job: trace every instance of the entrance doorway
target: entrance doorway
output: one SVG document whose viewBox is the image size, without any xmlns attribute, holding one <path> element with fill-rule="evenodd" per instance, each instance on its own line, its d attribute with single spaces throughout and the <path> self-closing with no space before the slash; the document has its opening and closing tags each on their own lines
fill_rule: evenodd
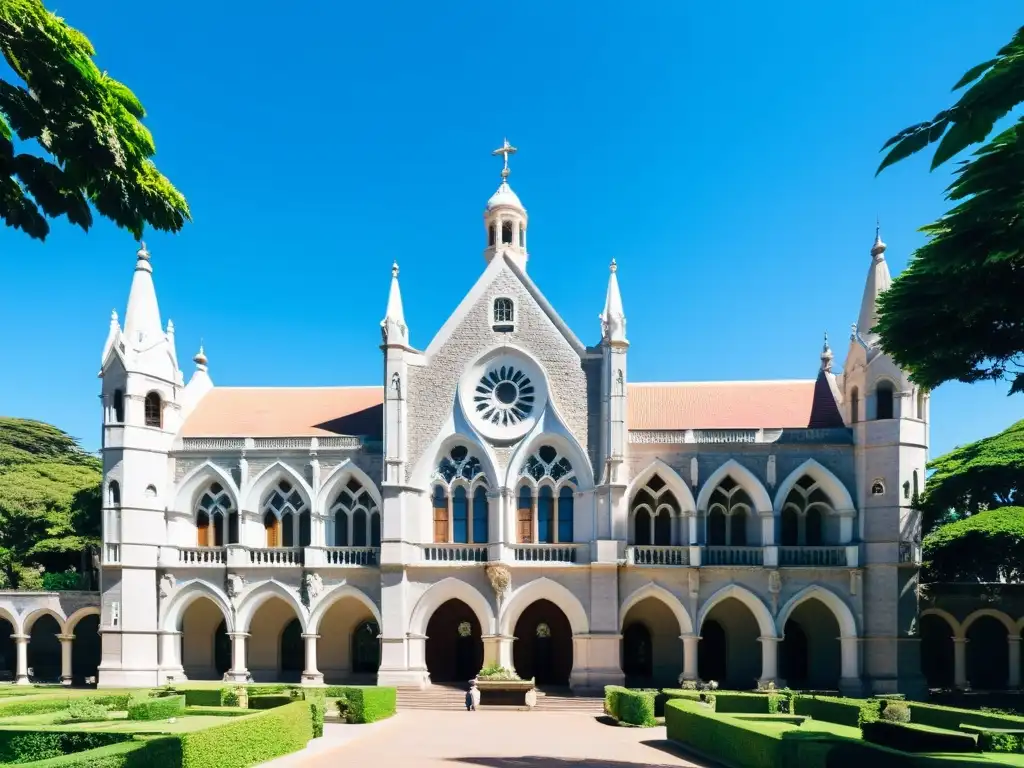
<svg viewBox="0 0 1024 768">
<path fill-rule="evenodd" d="M 425 654 L 427 669 L 433 683 L 457 682 L 465 684 L 479 672 L 483 663 L 483 647 L 480 623 L 472 609 L 461 600 L 451 599 L 440 606 L 432 615 L 427 625 Z"/>
<path fill-rule="evenodd" d="M 526 608 L 517 621 L 514 632 L 513 660 L 517 673 L 524 679 L 535 678 L 536 684 L 558 687 L 568 686 L 573 662 L 572 630 L 567 618 L 558 606 L 547 600 L 538 600 Z"/>
<path fill-rule="evenodd" d="M 644 624 L 637 622 L 627 626 L 623 636 L 623 649 L 622 668 L 627 680 L 627 684 L 648 683 L 652 677 L 653 673 L 651 633 Z"/>
<path fill-rule="evenodd" d="M 283 681 L 290 682 L 299 681 L 305 666 L 305 650 L 301 624 L 298 619 L 292 619 L 282 632 L 280 646 L 280 661 L 281 677 Z"/>
<path fill-rule="evenodd" d="M 716 621 L 710 620 L 704 622 L 701 632 L 701 638 L 698 644 L 698 674 L 701 680 L 708 681 L 727 681 L 727 659 L 728 655 L 726 634 L 721 625 Z"/>
</svg>

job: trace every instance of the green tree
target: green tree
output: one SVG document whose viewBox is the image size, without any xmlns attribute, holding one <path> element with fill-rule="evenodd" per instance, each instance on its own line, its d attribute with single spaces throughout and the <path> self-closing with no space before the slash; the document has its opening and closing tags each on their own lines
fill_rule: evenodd
<svg viewBox="0 0 1024 768">
<path fill-rule="evenodd" d="M 932 582 L 996 582 L 1005 581 L 1018 582 L 1024 579 L 1024 508 L 1007 506 L 944 525 L 926 536 L 922 545 L 925 580 Z"/>
<path fill-rule="evenodd" d="M 101 509 L 101 461 L 82 450 L 74 439 L 54 426 L 31 420 L 0 417 L 0 588 L 41 588 L 43 569 L 58 572 L 78 562 L 80 553 L 98 545 Z"/>
<path fill-rule="evenodd" d="M 1024 117 L 989 140 L 957 168 L 946 197 L 957 204 L 939 220 L 923 228 L 929 240 L 917 250 L 910 264 L 880 299 L 878 329 L 884 350 L 920 384 L 931 389 L 946 381 L 1011 380 L 1011 394 L 1024 388 L 1024 273 Z M 997 122 L 1024 101 L 1024 31 L 1022 27 L 996 57 L 971 68 L 954 87 L 954 92 L 971 85 L 951 108 L 894 136 L 882 149 L 889 149 L 877 172 L 939 141 L 930 166 L 936 168 L 971 145 L 985 141 Z"/>
<path fill-rule="evenodd" d="M 0 213 L 7 225 L 24 231 L 34 238 L 44 239 L 49 231 L 48 217 L 66 216 L 69 221 L 87 231 L 92 224 L 92 208 L 141 239 L 144 226 L 177 233 L 191 216 L 185 199 L 150 159 L 155 153 L 153 138 L 140 120 L 146 115 L 141 103 L 125 85 L 101 72 L 92 59 L 96 51 L 84 35 L 44 8 L 40 0 L 0 0 L 0 50 L 20 83 L 0 79 Z M 14 138 L 29 143 L 32 151 L 18 151 Z"/>
<path fill-rule="evenodd" d="M 958 520 L 999 508 L 1024 504 L 1024 419 L 997 434 L 958 448 L 931 461 L 928 466 L 932 471 L 918 505 L 922 514 L 924 529 L 928 531 L 938 524 Z"/>
</svg>

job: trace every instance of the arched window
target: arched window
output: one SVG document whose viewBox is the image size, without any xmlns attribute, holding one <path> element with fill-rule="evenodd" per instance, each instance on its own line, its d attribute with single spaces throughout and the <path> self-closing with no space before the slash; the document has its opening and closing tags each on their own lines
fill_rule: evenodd
<svg viewBox="0 0 1024 768">
<path fill-rule="evenodd" d="M 542 445 L 538 450 L 527 458 L 520 470 L 519 504 L 517 518 L 521 543 L 549 543 L 572 542 L 573 528 L 574 494 L 578 484 L 571 462 L 550 445 Z M 532 537 L 527 540 L 522 537 L 527 533 Z M 536 519 L 536 530 L 532 529 Z"/>
<path fill-rule="evenodd" d="M 813 506 L 807 511 L 805 525 L 805 541 L 807 546 L 820 546 L 823 542 L 823 524 L 822 511 L 820 506 Z"/>
<path fill-rule="evenodd" d="M 213 482 L 198 500 L 196 510 L 197 546 L 220 546 L 239 543 L 239 523 L 237 510 L 229 493 L 218 482 Z"/>
<path fill-rule="evenodd" d="M 722 480 L 711 496 L 711 500 L 708 507 L 707 536 L 708 544 L 712 546 L 748 546 L 747 529 L 748 516 L 752 513 L 753 505 L 748 493 L 730 476 Z"/>
<path fill-rule="evenodd" d="M 834 504 L 812 475 L 804 475 L 796 482 L 786 498 L 783 509 L 783 546 L 819 546 L 825 543 L 825 515 L 834 513 Z"/>
<path fill-rule="evenodd" d="M 538 531 L 537 538 L 539 543 L 554 543 L 555 539 L 554 520 L 554 498 L 551 486 L 544 486 L 539 489 L 538 498 Z"/>
<path fill-rule="evenodd" d="M 781 542 L 782 546 L 799 546 L 799 541 L 800 522 L 798 511 L 791 506 L 787 505 L 782 511 L 781 520 Z"/>
<path fill-rule="evenodd" d="M 856 423 L 860 420 L 859 407 L 859 392 L 857 387 L 854 387 L 851 392 L 850 409 L 850 419 L 851 423 Z"/>
<path fill-rule="evenodd" d="M 512 222 L 506 221 L 502 223 L 502 243 L 510 245 L 514 243 L 514 226 Z"/>
<path fill-rule="evenodd" d="M 675 496 L 660 475 L 654 474 L 631 500 L 630 507 L 633 520 L 633 542 L 638 545 L 645 543 L 663 546 L 676 545 L 673 520 L 680 516 L 680 506 Z"/>
<path fill-rule="evenodd" d="M 108 485 L 108 502 L 110 506 L 115 506 L 120 505 L 121 501 L 119 483 L 115 480 L 111 480 Z"/>
<path fill-rule="evenodd" d="M 924 389 L 919 387 L 917 391 L 916 413 L 916 417 L 921 420 L 926 420 L 926 398 Z"/>
<path fill-rule="evenodd" d="M 280 521 L 274 513 L 268 510 L 264 516 L 264 523 L 266 538 L 266 547 L 276 547 L 280 546 L 281 538 L 281 530 Z"/>
<path fill-rule="evenodd" d="M 727 531 L 726 518 L 724 510 L 721 506 L 709 510 L 708 521 L 707 542 L 709 546 L 725 546 L 727 542 Z"/>
<path fill-rule="evenodd" d="M 880 381 L 876 386 L 875 394 L 876 404 L 876 420 L 890 419 L 894 418 L 894 390 L 891 383 L 884 381 Z"/>
<path fill-rule="evenodd" d="M 482 486 L 478 486 L 474 492 L 473 501 L 472 530 L 472 542 L 478 544 L 489 543 L 488 524 L 488 502 L 486 489 Z"/>
<path fill-rule="evenodd" d="M 381 545 L 381 515 L 377 512 L 371 513 L 370 522 L 370 546 L 379 548 Z"/>
<path fill-rule="evenodd" d="M 473 499 L 474 509 L 471 516 L 476 517 L 476 505 L 484 503 L 484 516 L 486 517 L 486 493 L 488 481 L 481 462 L 464 446 L 456 445 L 440 462 L 431 479 L 434 485 L 433 497 L 434 543 L 448 543 L 450 534 L 453 543 L 470 543 L 470 499 Z M 477 493 L 480 489 L 485 492 L 482 502 L 477 501 Z M 478 541 L 474 533 L 472 541 Z"/>
<path fill-rule="evenodd" d="M 739 506 L 729 516 L 730 527 L 729 536 L 729 546 L 747 546 L 747 511 Z"/>
<path fill-rule="evenodd" d="M 533 543 L 533 500 L 531 488 L 524 485 L 520 490 L 518 495 L 517 512 L 517 543 Z"/>
<path fill-rule="evenodd" d="M 493 222 L 489 227 L 488 234 L 488 244 L 490 247 L 494 247 L 496 243 L 496 226 Z"/>
<path fill-rule="evenodd" d="M 874 496 L 879 496 L 884 495 L 885 491 L 884 483 L 880 480 L 876 479 L 872 484 L 871 493 Z"/>
<path fill-rule="evenodd" d="M 296 545 L 296 541 L 302 541 L 302 528 L 309 525 L 309 522 L 303 523 L 303 517 L 309 518 L 309 510 L 299 490 L 288 481 L 282 479 L 266 498 L 264 505 L 266 526 L 267 514 L 276 518 L 276 532 L 274 537 L 275 543 L 270 543 L 270 534 L 268 529 L 268 546 L 278 546 L 291 547 Z"/>
<path fill-rule="evenodd" d="M 367 546 L 367 540 L 371 542 L 368 546 L 379 546 L 380 536 L 380 527 L 379 510 L 372 496 L 358 480 L 351 478 L 339 492 L 331 508 L 329 517 L 332 522 L 334 546 Z M 374 543 L 373 528 L 375 517 L 377 528 L 376 544 Z"/>
<path fill-rule="evenodd" d="M 519 226 L 519 248 L 525 248 L 525 228 L 521 223 Z"/>
<path fill-rule="evenodd" d="M 493 310 L 493 326 L 495 331 L 511 331 L 514 327 L 514 304 L 512 298 L 503 297 L 494 299 Z"/>
<path fill-rule="evenodd" d="M 558 525 L 557 529 L 558 541 L 562 543 L 574 542 L 574 532 L 573 528 L 574 518 L 574 492 L 569 486 L 563 486 L 559 492 L 558 501 Z"/>
<path fill-rule="evenodd" d="M 915 505 L 918 501 L 919 491 L 919 477 L 918 470 L 914 469 L 912 478 L 913 480 L 912 494 L 913 492 L 912 500 Z"/>
<path fill-rule="evenodd" d="M 114 423 L 124 423 L 124 393 L 120 388 L 113 391 L 112 402 L 112 415 Z"/>
<path fill-rule="evenodd" d="M 162 428 L 162 401 L 158 392 L 150 392 L 145 398 L 144 412 L 145 424 L 148 427 Z"/>
</svg>

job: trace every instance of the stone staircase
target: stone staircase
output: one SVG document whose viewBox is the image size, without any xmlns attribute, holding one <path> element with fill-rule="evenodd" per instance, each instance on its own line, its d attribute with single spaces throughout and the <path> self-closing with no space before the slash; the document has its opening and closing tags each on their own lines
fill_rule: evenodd
<svg viewBox="0 0 1024 768">
<path fill-rule="evenodd" d="M 465 706 L 465 688 L 435 684 L 424 689 L 408 688 L 397 688 L 397 711 L 420 710 L 462 710 Z M 538 690 L 538 700 L 534 711 L 570 711 L 598 715 L 603 713 L 603 698 L 596 696 L 575 696 L 566 689 L 554 689 L 549 691 Z"/>
</svg>

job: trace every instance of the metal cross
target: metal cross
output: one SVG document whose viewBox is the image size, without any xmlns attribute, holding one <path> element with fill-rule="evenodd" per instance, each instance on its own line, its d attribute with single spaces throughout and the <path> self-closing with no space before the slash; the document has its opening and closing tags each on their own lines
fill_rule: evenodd
<svg viewBox="0 0 1024 768">
<path fill-rule="evenodd" d="M 508 164 L 509 156 L 517 152 L 517 148 L 509 144 L 506 137 L 503 142 L 503 146 L 493 151 L 491 156 L 503 155 L 504 163 L 504 167 L 501 174 L 503 179 L 507 179 L 510 172 Z"/>
</svg>

